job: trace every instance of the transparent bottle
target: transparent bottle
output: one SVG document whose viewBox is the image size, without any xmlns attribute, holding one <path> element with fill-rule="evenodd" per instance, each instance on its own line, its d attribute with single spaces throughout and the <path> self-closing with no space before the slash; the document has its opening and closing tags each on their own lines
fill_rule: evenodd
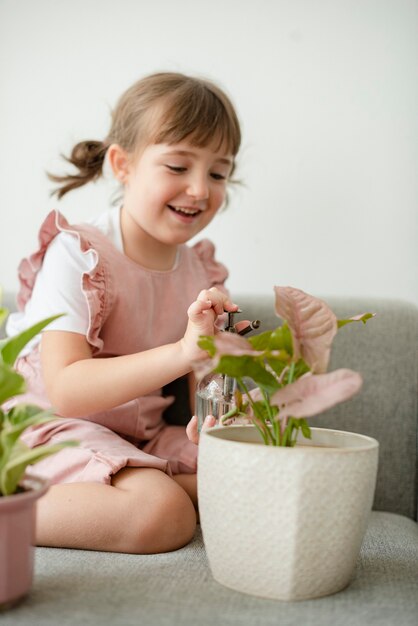
<svg viewBox="0 0 418 626">
<path fill-rule="evenodd" d="M 195 399 L 195 409 L 198 421 L 198 430 L 200 433 L 204 421 L 207 415 L 213 415 L 217 421 L 218 426 L 220 418 L 235 406 L 234 398 L 234 394 L 237 384 L 235 379 L 223 374 L 215 373 L 211 373 L 202 379 L 197 385 Z M 228 312 L 227 317 L 227 323 L 223 332 L 228 332 L 235 333 L 234 318 L 235 312 Z M 242 313 L 239 309 L 236 313 Z"/>
<path fill-rule="evenodd" d="M 235 392 L 237 388 L 237 380 L 225 374 L 211 373 L 202 379 L 197 385 L 195 397 L 195 411 L 198 421 L 198 430 L 200 433 L 204 421 L 207 415 L 213 415 L 217 421 L 216 425 L 220 425 L 220 419 L 235 407 Z M 227 332 L 236 333 L 234 322 L 234 317 L 235 313 L 243 313 L 239 308 L 236 312 L 228 312 L 228 319 L 227 324 L 223 332 Z M 260 324 L 260 320 L 254 320 L 241 329 L 238 334 L 243 335 L 259 328 Z M 247 388 L 252 389 L 252 383 L 250 380 Z"/>
<path fill-rule="evenodd" d="M 203 378 L 197 386 L 196 391 L 196 413 L 198 421 L 198 431 L 200 432 L 204 421 L 207 415 L 213 415 L 217 420 L 217 426 L 219 423 L 219 419 L 228 412 L 235 406 L 234 393 L 236 389 L 236 380 L 228 376 L 217 373 L 212 373 Z"/>
</svg>

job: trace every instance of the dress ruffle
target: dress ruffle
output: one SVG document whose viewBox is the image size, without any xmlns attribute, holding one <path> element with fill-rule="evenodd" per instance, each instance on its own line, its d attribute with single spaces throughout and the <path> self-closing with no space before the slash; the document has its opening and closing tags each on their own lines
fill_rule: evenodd
<svg viewBox="0 0 418 626">
<path fill-rule="evenodd" d="M 76 226 L 71 226 L 65 217 L 58 210 L 53 210 L 47 216 L 41 226 L 38 237 L 39 247 L 31 256 L 22 260 L 18 269 L 18 274 L 20 285 L 17 301 L 19 310 L 23 310 L 32 293 L 38 272 L 41 268 L 47 249 L 53 239 L 61 232 L 66 232 L 77 238 L 82 254 L 92 252 L 95 257 L 95 265 L 88 273 L 84 273 L 82 280 L 82 287 L 88 303 L 90 320 L 87 335 L 87 340 L 94 349 L 99 350 L 103 347 L 103 340 L 98 336 L 104 320 L 110 309 L 111 305 L 105 283 L 106 275 L 105 268 L 95 249 L 94 245 L 88 235 L 89 230 L 93 239 L 101 234 L 93 226 L 83 225 L 83 232 L 80 232 Z"/>
<path fill-rule="evenodd" d="M 59 232 L 56 221 L 56 212 L 52 211 L 46 217 L 40 229 L 38 236 L 39 248 L 31 255 L 27 258 L 24 258 L 19 265 L 18 270 L 18 276 L 20 283 L 20 288 L 17 297 L 17 302 L 19 310 L 23 310 L 26 304 L 30 298 L 35 284 L 37 274 L 41 268 L 46 251 L 50 243 Z"/>
<path fill-rule="evenodd" d="M 224 285 L 225 280 L 228 278 L 229 273 L 226 267 L 221 263 L 215 259 L 215 246 L 209 239 L 203 239 L 194 245 L 193 248 L 204 265 L 208 278 L 211 287 L 215 286 L 226 293 L 228 292 Z"/>
</svg>

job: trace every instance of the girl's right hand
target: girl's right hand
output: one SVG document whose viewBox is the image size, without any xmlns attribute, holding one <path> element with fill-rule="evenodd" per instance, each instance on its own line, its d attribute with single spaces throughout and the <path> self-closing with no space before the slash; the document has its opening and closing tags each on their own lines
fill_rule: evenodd
<svg viewBox="0 0 418 626">
<path fill-rule="evenodd" d="M 186 433 L 190 441 L 196 444 L 200 443 L 199 442 L 199 434 L 198 430 L 197 417 L 193 416 L 189 422 L 186 427 Z M 216 422 L 216 418 L 212 415 L 208 415 L 205 419 L 202 426 L 202 430 L 205 430 L 213 426 L 215 426 Z"/>
<path fill-rule="evenodd" d="M 181 342 L 182 348 L 187 358 L 190 362 L 202 359 L 207 357 L 207 353 L 198 347 L 197 343 L 200 335 L 213 335 L 220 331 L 215 326 L 218 317 L 226 311 L 233 312 L 238 310 L 238 305 L 234 304 L 225 293 L 216 288 L 212 288 L 200 292 L 195 302 L 192 303 L 187 311 L 189 320 L 185 334 Z"/>
</svg>

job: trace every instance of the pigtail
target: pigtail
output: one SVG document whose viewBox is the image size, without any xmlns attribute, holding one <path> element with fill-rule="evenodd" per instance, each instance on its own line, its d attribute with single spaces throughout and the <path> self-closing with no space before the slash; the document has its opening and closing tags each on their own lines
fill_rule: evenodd
<svg viewBox="0 0 418 626">
<path fill-rule="evenodd" d="M 91 140 L 87 140 L 77 143 L 74 147 L 69 158 L 61 154 L 65 160 L 76 168 L 80 173 L 57 176 L 51 173 L 47 173 L 48 178 L 52 181 L 59 184 L 59 187 L 50 194 L 55 195 L 60 199 L 68 192 L 98 179 L 102 174 L 104 160 L 108 146 L 104 142 Z"/>
</svg>

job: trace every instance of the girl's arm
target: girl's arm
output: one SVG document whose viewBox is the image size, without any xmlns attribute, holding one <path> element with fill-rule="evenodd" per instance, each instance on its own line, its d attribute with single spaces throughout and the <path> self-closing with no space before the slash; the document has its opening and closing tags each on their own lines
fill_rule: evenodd
<svg viewBox="0 0 418 626">
<path fill-rule="evenodd" d="M 184 337 L 177 342 L 134 354 L 109 358 L 92 358 L 91 348 L 83 334 L 61 331 L 47 331 L 43 333 L 41 344 L 42 371 L 49 400 L 58 413 L 65 417 L 80 417 L 100 411 L 107 410 L 153 391 L 190 371 L 192 361 L 207 356 L 197 346 L 198 337 L 203 334 L 207 335 L 216 333 L 214 325 L 218 316 L 224 312 L 236 310 L 236 306 L 220 290 L 213 289 L 201 291 L 196 301 L 188 309 L 189 322 Z"/>
</svg>

